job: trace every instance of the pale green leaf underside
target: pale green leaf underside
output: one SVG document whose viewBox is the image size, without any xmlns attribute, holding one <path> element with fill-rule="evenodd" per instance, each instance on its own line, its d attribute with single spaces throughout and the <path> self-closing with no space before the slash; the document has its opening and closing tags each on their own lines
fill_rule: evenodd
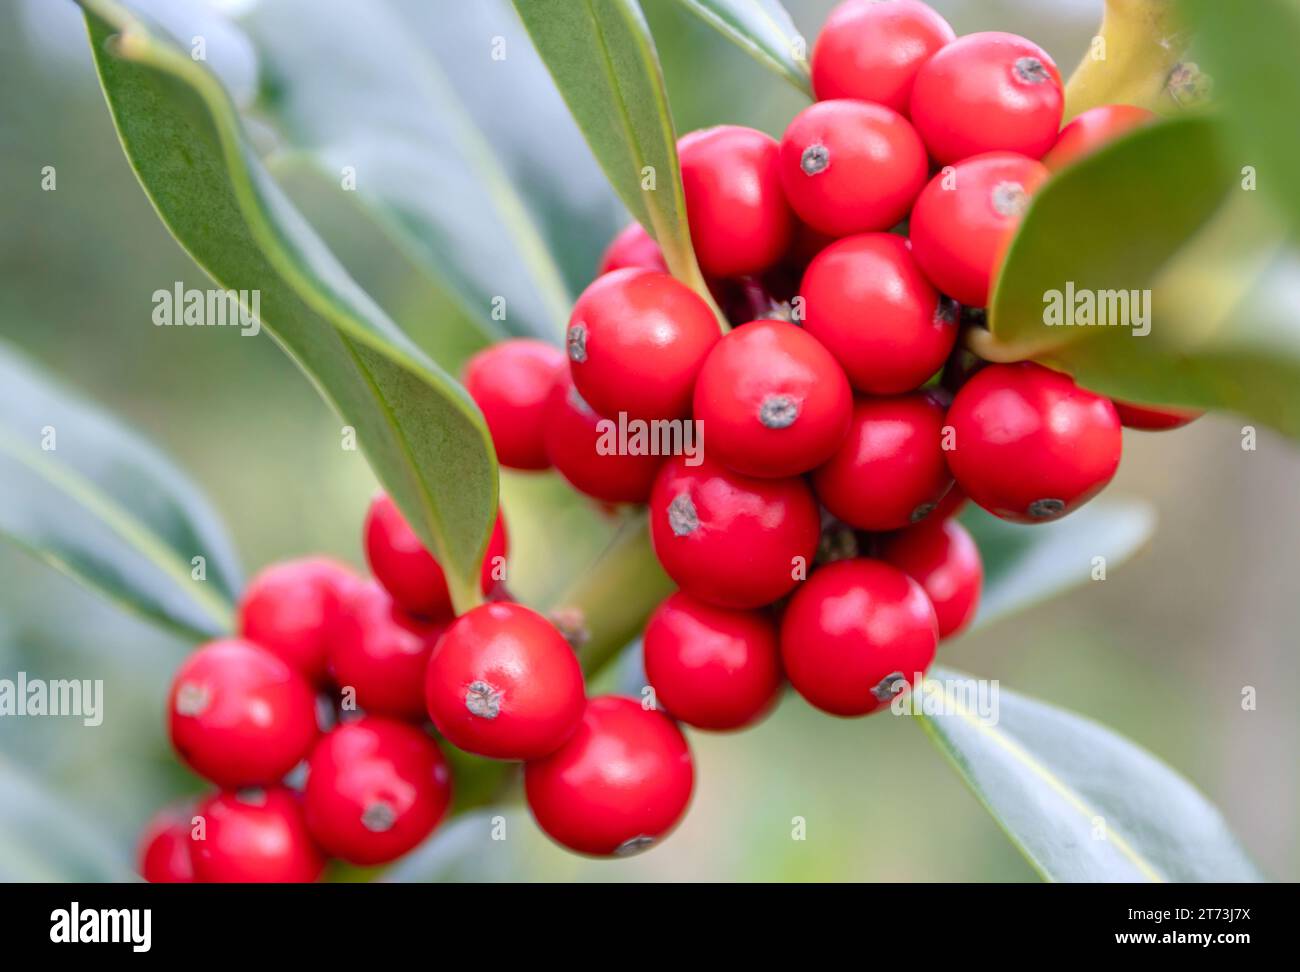
<svg viewBox="0 0 1300 972">
<path fill-rule="evenodd" d="M 778 0 L 679 0 L 686 8 L 700 17 L 764 65 L 774 71 L 806 95 L 812 96 L 806 41 L 799 33 L 788 13 Z"/>
</svg>

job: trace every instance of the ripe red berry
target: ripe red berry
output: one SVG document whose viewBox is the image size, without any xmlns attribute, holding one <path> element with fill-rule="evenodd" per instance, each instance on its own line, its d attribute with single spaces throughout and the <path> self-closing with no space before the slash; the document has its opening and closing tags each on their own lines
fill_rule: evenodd
<svg viewBox="0 0 1300 972">
<path fill-rule="evenodd" d="M 678 591 L 663 602 L 650 617 L 643 637 L 643 657 L 646 676 L 658 703 L 676 718 L 701 729 L 731 730 L 752 724 L 766 714 L 777 701 L 782 677 L 776 626 L 766 614 L 753 611 L 738 611 L 715 607 Z"/>
<path fill-rule="evenodd" d="M 719 323 L 707 304 L 689 288 L 666 274 L 640 269 L 625 269 L 599 276 L 577 299 L 570 318 L 566 340 L 573 380 L 582 396 L 601 415 L 616 418 L 621 411 L 637 419 L 675 419 L 689 413 L 693 384 L 705 356 L 720 336 Z"/>
<path fill-rule="evenodd" d="M 693 767 L 690 751 L 680 730 L 669 717 L 627 698 L 607 696 L 589 700 L 578 728 L 561 748 L 549 756 L 525 765 L 526 798 L 536 822 L 553 840 L 577 852 L 593 855 L 629 854 L 646 848 L 671 830 L 684 813 L 693 789 Z"/>
<path fill-rule="evenodd" d="M 424 719 L 423 681 L 425 669 L 434 646 L 446 629 L 447 621 L 425 621 L 406 614 L 383 588 L 374 583 L 363 583 L 352 592 L 330 642 L 330 669 L 333 680 L 344 693 L 343 698 L 366 712 L 419 722 Z"/>
<path fill-rule="evenodd" d="M 418 617 L 437 620 L 451 617 L 453 609 L 445 575 L 441 567 L 389 497 L 379 492 L 372 501 L 365 521 L 365 543 L 368 562 L 375 577 L 405 612 Z M 482 566 L 481 582 L 483 593 L 490 593 L 498 582 L 508 550 L 508 537 L 503 513 L 499 509 Z"/>
<path fill-rule="evenodd" d="M 860 558 L 838 561 L 818 569 L 790 600 L 783 616 L 781 630 L 781 657 L 792 686 L 815 707 L 838 716 L 860 716 L 887 706 L 902 684 L 927 669 L 935 654 L 939 634 L 934 610 L 922 587 L 900 570 L 881 561 Z"/>
<path fill-rule="evenodd" d="M 915 390 L 942 367 L 955 342 L 958 331 L 955 307 L 942 299 L 916 263 L 907 240 L 894 234 L 872 233 L 845 238 L 827 247 L 808 265 L 799 291 L 804 299 L 804 329 L 828 349 L 843 368 L 854 387 L 869 394 L 890 395 Z"/>
<path fill-rule="evenodd" d="M 326 861 L 308 833 L 299 799 L 294 793 L 281 787 L 220 792 L 203 801 L 195 811 L 200 823 L 190 831 L 190 849 L 196 879 L 203 883 L 305 883 L 315 881 L 323 870 Z"/>
<path fill-rule="evenodd" d="M 986 307 L 1005 251 L 1035 190 L 1049 177 L 1043 164 L 1023 156 L 1004 152 L 975 156 L 944 170 L 927 185 L 915 203 L 909 227 L 913 253 L 923 272 L 939 290 L 968 306 Z"/>
<path fill-rule="evenodd" d="M 149 883 L 192 883 L 195 879 L 190 853 L 189 833 L 193 809 L 189 804 L 165 807 L 152 817 L 142 832 L 137 853 L 139 874 Z"/>
<path fill-rule="evenodd" d="M 834 236 L 889 229 L 905 217 L 926 181 L 928 166 L 925 149 L 917 133 L 903 116 L 882 105 L 850 100 L 834 100 L 815 103 L 797 114 L 783 134 L 780 159 L 782 183 L 792 209 L 813 229 Z"/>
<path fill-rule="evenodd" d="M 435 741 L 421 729 L 380 717 L 368 716 L 333 728 L 317 745 L 310 756 L 303 806 L 307 827 L 317 844 L 330 855 L 360 866 L 378 865 L 398 858 L 424 840 L 442 819 L 451 799 L 450 770 Z"/>
<path fill-rule="evenodd" d="M 576 489 L 586 495 L 608 503 L 643 503 L 647 501 L 663 458 L 653 454 L 633 454 L 631 448 L 619 449 L 616 421 L 599 416 L 577 391 L 567 370 L 558 376 L 547 403 L 544 442 L 549 459 L 559 473 Z"/>
<path fill-rule="evenodd" d="M 239 631 L 242 636 L 282 659 L 313 682 L 319 682 L 326 676 L 328 636 L 337 622 L 347 590 L 361 581 L 347 566 L 325 557 L 309 557 L 271 565 L 254 577 L 247 588 L 239 604 Z"/>
<path fill-rule="evenodd" d="M 692 242 L 701 270 L 708 276 L 726 278 L 761 273 L 783 257 L 792 237 L 793 218 L 780 183 L 778 143 L 771 136 L 753 129 L 734 125 L 724 125 L 683 135 L 677 146 Z"/>
<path fill-rule="evenodd" d="M 953 448 L 947 453 L 948 463 L 963 491 L 976 503 L 1005 520 L 1030 523 L 1054 519 L 1073 511 L 1101 490 L 1113 476 L 1121 459 L 1122 435 L 1118 414 L 1110 400 L 1078 387 L 1070 377 L 1029 361 L 1006 365 L 991 365 L 978 372 L 956 395 L 946 417 L 953 434 Z"/>
<path fill-rule="evenodd" d="M 1025 38 L 1002 32 L 983 32 L 964 36 L 938 50 L 917 72 L 910 100 L 910 117 L 932 158 L 945 165 L 989 151 L 1010 151 L 1038 159 L 1053 145 L 1059 131 L 1064 107 L 1064 91 L 1059 71 L 1045 50 Z"/>
<path fill-rule="evenodd" d="M 667 273 L 668 269 L 659 246 L 638 222 L 633 221 L 615 236 L 603 254 L 598 270 L 598 276 L 623 268 L 640 268 Z"/>
<path fill-rule="evenodd" d="M 451 743 L 464 751 L 498 759 L 524 760 L 542 757 L 556 750 L 574 730 L 582 716 L 585 703 L 584 679 L 573 649 L 551 622 L 531 609 L 510 602 L 479 606 L 457 619 L 438 644 L 428 664 L 425 685 L 426 707 L 438 731 Z"/>
<path fill-rule="evenodd" d="M 187 658 L 174 676 L 168 702 L 170 736 L 179 755 L 196 772 L 221 786 L 230 787 L 275 783 L 305 757 L 318 733 L 315 695 L 309 682 L 281 659 L 250 642 L 235 638 L 208 642 Z"/>
<path fill-rule="evenodd" d="M 567 366 L 564 351 L 542 341 L 531 339 L 513 339 L 496 344 L 477 353 L 466 364 L 464 374 L 465 387 L 483 414 L 494 444 L 499 463 L 506 467 L 527 470 L 545 469 L 549 465 L 542 442 L 545 402 L 557 374 Z"/>
<path fill-rule="evenodd" d="M 852 394 L 842 369 L 821 343 L 790 322 L 760 319 L 731 331 L 711 351 L 700 372 L 694 394 L 694 415 L 706 434 L 710 456 L 742 474 L 763 477 L 785 477 L 804 473 L 830 458 L 845 436 L 852 410 Z"/>
<path fill-rule="evenodd" d="M 861 530 L 878 531 L 898 530 L 932 513 L 953 482 L 944 459 L 943 440 L 945 409 L 935 396 L 925 391 L 889 398 L 862 398 L 856 403 L 849 432 L 841 448 L 813 474 L 813 488 L 819 500 L 835 517 Z"/>
<path fill-rule="evenodd" d="M 1185 426 L 1205 413 L 1201 410 L 1163 406 L 1140 405 L 1113 400 L 1117 412 L 1123 426 L 1137 430 L 1152 431 L 1171 430 Z"/>
<path fill-rule="evenodd" d="M 1054 171 L 1074 163 L 1096 151 L 1122 134 L 1157 120 L 1158 116 L 1145 108 L 1120 104 L 1097 106 L 1080 114 L 1061 130 L 1053 146 L 1042 159 L 1044 166 Z"/>
<path fill-rule="evenodd" d="M 811 69 L 813 88 L 818 100 L 849 98 L 878 103 L 906 115 L 916 73 L 935 52 L 955 39 L 955 33 L 946 20 L 926 4 L 915 0 L 848 0 L 833 8 L 818 36 L 812 52 Z"/>
<path fill-rule="evenodd" d="M 982 562 L 976 544 L 964 527 L 954 519 L 928 519 L 927 521 L 885 538 L 879 552 L 880 559 L 904 571 L 923 587 L 935 611 L 940 639 L 948 638 L 964 629 L 974 616 L 982 584 L 983 573 Z"/>
<path fill-rule="evenodd" d="M 769 604 L 793 589 L 812 563 L 820 535 L 820 515 L 811 491 L 801 479 L 756 479 L 735 473 L 706 456 L 698 466 L 687 465 L 686 457 L 673 457 L 660 471 L 650 503 L 651 538 L 656 555 L 665 571 L 680 587 L 701 600 L 724 607 L 753 608 Z"/>
</svg>

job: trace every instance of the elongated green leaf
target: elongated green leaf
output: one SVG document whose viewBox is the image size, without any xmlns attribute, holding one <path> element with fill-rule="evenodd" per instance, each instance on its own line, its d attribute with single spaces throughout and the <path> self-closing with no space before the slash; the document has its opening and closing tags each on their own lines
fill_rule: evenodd
<svg viewBox="0 0 1300 972">
<path fill-rule="evenodd" d="M 961 518 L 976 540 L 984 563 L 985 581 L 979 608 L 971 630 L 1026 608 L 1076 586 L 1082 586 L 1110 576 L 1110 572 L 1138 551 L 1155 530 L 1155 512 L 1145 503 L 1100 498 L 1067 517 L 1049 524 L 1021 525 L 1004 522 L 974 507 L 964 512 Z M 1106 574 L 1097 575 L 1099 557 Z"/>
<path fill-rule="evenodd" d="M 455 603 L 462 608 L 478 598 L 477 573 L 493 518 L 497 486 L 495 459 L 482 418 L 464 391 L 415 347 L 350 278 L 274 185 L 248 148 L 232 105 L 218 83 L 200 64 L 112 0 L 82 0 L 98 71 L 126 153 L 165 224 L 195 259 L 223 288 L 260 293 L 261 320 L 349 424 L 376 472 L 417 531 L 444 564 Z"/>
<path fill-rule="evenodd" d="M 262 104 L 287 142 L 286 151 L 306 153 L 339 191 L 348 174 L 354 179 L 353 198 L 455 305 L 460 319 L 441 322 L 441 326 L 471 325 L 493 339 L 513 334 L 560 338 L 572 299 L 531 215 L 440 68 L 383 0 L 358 5 L 344 0 L 283 0 L 253 7 L 242 21 L 256 45 L 266 72 L 275 78 Z M 494 69 L 488 38 L 483 38 L 480 71 Z"/>
<path fill-rule="evenodd" d="M 1046 880 L 1075 882 L 1256 881 L 1264 879 L 1234 838 L 1222 816 L 1188 781 L 1150 753 L 1091 720 L 999 688 L 994 706 L 991 692 L 979 704 L 973 675 L 937 668 L 927 677 L 922 695 L 927 713 L 919 716 L 922 725 L 1023 854 Z"/>
<path fill-rule="evenodd" d="M 678 0 L 687 8 L 713 26 L 757 60 L 776 72 L 806 95 L 812 96 L 806 41 L 798 31 L 786 10 L 778 0 Z"/>
<path fill-rule="evenodd" d="M 0 344 L 0 534 L 133 613 L 195 638 L 216 635 L 230 628 L 233 602 L 241 585 L 240 570 L 221 521 L 196 486 L 147 443 L 41 373 L 35 365 Z M 202 558 L 202 579 L 196 579 L 196 558 Z"/>
<path fill-rule="evenodd" d="M 658 59 L 646 22 L 635 0 L 513 0 L 525 26 L 609 181 L 633 215 L 658 240 L 672 274 L 709 299 L 691 244 L 676 148 L 676 137 Z"/>
</svg>

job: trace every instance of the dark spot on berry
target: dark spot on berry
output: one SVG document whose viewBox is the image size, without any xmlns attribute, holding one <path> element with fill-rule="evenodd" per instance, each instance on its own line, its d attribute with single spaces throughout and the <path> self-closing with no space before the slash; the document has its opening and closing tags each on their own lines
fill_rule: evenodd
<svg viewBox="0 0 1300 972">
<path fill-rule="evenodd" d="M 807 175 L 812 176 L 820 173 L 827 169 L 830 161 L 829 152 L 825 146 L 818 143 L 806 147 L 801 156 L 800 163 L 801 170 Z"/>
<path fill-rule="evenodd" d="M 902 673 L 896 671 L 886 676 L 871 690 L 874 697 L 881 702 L 887 702 L 900 692 L 906 684 L 906 678 Z"/>
<path fill-rule="evenodd" d="M 373 833 L 385 833 L 395 825 L 397 816 L 395 808 L 390 804 L 384 801 L 376 801 L 365 807 L 361 816 L 361 822 L 366 829 Z"/>
<path fill-rule="evenodd" d="M 614 855 L 622 857 L 636 854 L 647 849 L 654 844 L 654 838 L 647 835 L 638 835 L 625 841 L 615 849 Z"/>
<path fill-rule="evenodd" d="M 473 715 L 490 720 L 494 719 L 499 715 L 502 693 L 484 680 L 476 680 L 470 684 L 466 693 L 465 702 L 467 710 Z"/>
<path fill-rule="evenodd" d="M 1001 216 L 1014 218 L 1023 214 L 1029 203 L 1029 195 L 1020 183 L 1009 181 L 1004 181 L 997 184 L 992 190 L 991 199 L 994 210 Z"/>
<path fill-rule="evenodd" d="M 587 360 L 586 342 L 587 338 L 587 330 L 584 324 L 578 323 L 570 327 L 567 333 L 566 343 L 568 356 L 573 362 L 582 363 Z"/>
<path fill-rule="evenodd" d="M 783 429 L 793 425 L 799 413 L 799 404 L 792 396 L 786 395 L 774 394 L 767 396 L 762 400 L 759 411 L 759 419 L 762 425 L 770 429 Z"/>
<path fill-rule="evenodd" d="M 684 537 L 694 532 L 699 526 L 699 520 L 698 513 L 689 495 L 684 492 L 673 499 L 668 508 L 668 517 L 670 526 L 676 536 Z"/>
<path fill-rule="evenodd" d="M 1027 510 L 1029 516 L 1038 520 L 1050 520 L 1061 516 L 1065 511 L 1066 505 L 1064 501 L 1054 498 L 1045 498 L 1034 501 L 1030 504 Z"/>
<path fill-rule="evenodd" d="M 1050 80 L 1051 74 L 1041 60 L 1032 56 L 1024 56 L 1017 59 L 1014 66 L 1015 73 L 1019 79 L 1027 83 L 1036 85 L 1044 83 Z"/>
</svg>

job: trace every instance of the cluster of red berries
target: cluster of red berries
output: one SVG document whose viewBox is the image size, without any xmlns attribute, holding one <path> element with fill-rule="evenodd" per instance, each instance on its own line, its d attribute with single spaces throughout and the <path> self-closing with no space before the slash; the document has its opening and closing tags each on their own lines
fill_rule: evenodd
<svg viewBox="0 0 1300 972">
<path fill-rule="evenodd" d="M 817 102 L 794 117 L 782 139 L 730 125 L 684 135 L 678 145 L 692 244 L 728 330 L 707 301 L 669 275 L 659 246 L 635 223 L 610 243 L 597 278 L 575 302 L 563 350 L 535 340 L 508 340 L 473 357 L 464 383 L 486 419 L 501 466 L 522 470 L 556 469 L 575 489 L 605 504 L 648 504 L 652 547 L 679 589 L 650 616 L 643 640 L 646 698 L 588 697 L 574 651 L 552 622 L 511 600 L 500 583 L 507 536 L 499 518 L 484 567 L 485 604 L 455 618 L 442 570 L 386 496 L 372 504 L 365 542 L 375 582 L 321 558 L 277 565 L 255 578 L 241 604 L 241 638 L 204 645 L 177 672 L 169 703 L 172 739 L 183 760 L 222 789 L 182 817 L 164 814 L 147 831 L 141 868 L 149 880 L 314 880 L 329 855 L 363 866 L 395 859 L 429 835 L 451 802 L 450 770 L 432 734 L 470 754 L 524 762 L 526 800 L 540 827 L 563 846 L 598 856 L 644 847 L 669 831 L 685 811 L 693 786 L 693 761 L 677 722 L 712 731 L 750 726 L 774 706 L 785 679 L 814 706 L 843 717 L 878 711 L 974 616 L 983 575 L 978 549 L 953 515 L 968 498 L 1004 520 L 1035 524 L 1069 514 L 1107 485 L 1120 461 L 1121 427 L 1174 428 L 1196 413 L 1117 404 L 1036 363 L 985 365 L 959 348 L 960 329 L 981 317 L 1004 250 L 1032 193 L 1058 169 L 1152 116 L 1124 105 L 1093 109 L 1060 130 L 1064 98 L 1058 69 L 1040 47 L 1011 33 L 956 35 L 939 15 L 917 0 L 849 0 L 832 11 L 811 58 Z M 693 422 L 704 448 L 666 456 L 652 448 L 609 448 L 618 422 L 656 429 Z"/>
</svg>

